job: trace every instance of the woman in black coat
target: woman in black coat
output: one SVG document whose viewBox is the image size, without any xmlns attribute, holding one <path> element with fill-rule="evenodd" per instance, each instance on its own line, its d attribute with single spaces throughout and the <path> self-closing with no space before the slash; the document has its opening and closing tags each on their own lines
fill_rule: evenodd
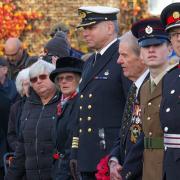
<svg viewBox="0 0 180 180">
<path fill-rule="evenodd" d="M 31 87 L 30 92 L 23 107 L 20 121 L 21 121 L 20 133 L 16 147 L 15 155 L 16 155 L 9 167 L 8 172 L 5 178 L 7 180 L 20 180 L 24 176 L 29 180 L 52 180 L 51 175 L 51 171 L 53 160 L 53 143 L 51 138 L 53 126 L 55 122 L 56 112 L 56 108 L 59 101 L 59 94 L 55 86 L 49 78 L 49 74 L 55 69 L 54 65 L 53 65 L 42 60 L 39 60 L 31 66 L 29 71 L 30 83 Z"/>
<path fill-rule="evenodd" d="M 72 132 L 75 127 L 76 123 L 73 119 L 75 115 L 76 112 L 74 112 L 75 108 L 77 94 L 77 90 L 83 66 L 83 61 L 79 59 L 72 57 L 63 57 L 65 58 L 60 58 L 56 63 L 56 68 L 50 75 L 50 79 L 59 87 L 62 94 L 61 95 L 61 100 L 57 107 L 57 117 L 53 133 L 53 138 L 55 147 L 54 156 L 54 165 L 52 174 L 53 178 L 53 180 L 71 180 L 72 178 L 70 172 L 69 163 L 70 153 L 72 141 Z"/>
</svg>

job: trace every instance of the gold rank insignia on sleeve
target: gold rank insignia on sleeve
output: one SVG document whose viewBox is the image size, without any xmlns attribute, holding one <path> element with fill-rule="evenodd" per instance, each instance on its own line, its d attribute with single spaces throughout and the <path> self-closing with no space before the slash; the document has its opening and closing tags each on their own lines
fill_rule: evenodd
<svg viewBox="0 0 180 180">
<path fill-rule="evenodd" d="M 78 148 L 79 144 L 79 138 L 77 137 L 73 137 L 72 142 L 72 148 Z"/>
</svg>

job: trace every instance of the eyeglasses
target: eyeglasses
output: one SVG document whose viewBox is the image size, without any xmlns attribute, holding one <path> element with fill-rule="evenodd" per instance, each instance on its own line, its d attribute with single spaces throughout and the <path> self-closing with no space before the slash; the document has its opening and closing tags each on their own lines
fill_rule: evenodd
<svg viewBox="0 0 180 180">
<path fill-rule="evenodd" d="M 72 82 L 74 80 L 74 76 L 70 75 L 66 75 L 68 76 L 59 76 L 57 77 L 57 81 L 58 83 L 62 83 L 64 79 L 66 82 Z"/>
<path fill-rule="evenodd" d="M 43 80 L 47 79 L 48 75 L 46 74 L 41 74 L 41 75 L 31 78 L 30 79 L 31 84 L 32 83 L 35 83 L 39 80 L 37 79 Z"/>
<path fill-rule="evenodd" d="M 174 32 L 170 33 L 170 38 L 178 38 L 180 36 L 180 32 Z"/>
</svg>

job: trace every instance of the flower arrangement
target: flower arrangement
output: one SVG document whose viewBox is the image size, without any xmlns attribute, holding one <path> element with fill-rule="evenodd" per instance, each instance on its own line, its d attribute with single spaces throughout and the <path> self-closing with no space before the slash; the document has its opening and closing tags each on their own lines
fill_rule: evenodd
<svg viewBox="0 0 180 180">
<path fill-rule="evenodd" d="M 95 175 L 97 180 L 110 180 L 109 172 L 109 168 L 108 164 L 109 156 L 106 156 L 102 158 L 97 166 L 97 171 L 96 175 Z"/>
</svg>

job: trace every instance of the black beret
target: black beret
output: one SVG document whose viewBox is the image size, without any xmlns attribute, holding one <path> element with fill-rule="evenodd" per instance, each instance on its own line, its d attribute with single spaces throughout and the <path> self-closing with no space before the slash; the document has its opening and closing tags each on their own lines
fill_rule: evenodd
<svg viewBox="0 0 180 180">
<path fill-rule="evenodd" d="M 45 46 L 44 48 L 49 52 L 47 53 L 55 56 L 62 57 L 69 56 L 70 54 L 70 46 L 67 40 L 66 36 L 64 32 L 58 32 L 58 35 L 57 35 L 50 40 L 48 42 Z"/>
</svg>

